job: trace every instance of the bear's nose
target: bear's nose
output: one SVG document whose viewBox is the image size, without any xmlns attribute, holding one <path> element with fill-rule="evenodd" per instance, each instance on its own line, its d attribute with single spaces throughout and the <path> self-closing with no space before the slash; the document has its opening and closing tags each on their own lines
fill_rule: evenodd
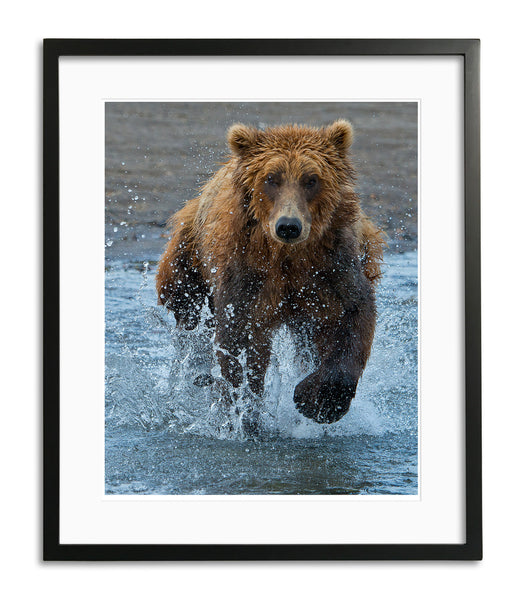
<svg viewBox="0 0 517 600">
<path fill-rule="evenodd" d="M 289 240 L 298 238 L 302 231 L 302 225 L 301 221 L 297 218 L 291 218 L 283 216 L 278 219 L 275 229 L 277 236 L 285 240 Z"/>
</svg>

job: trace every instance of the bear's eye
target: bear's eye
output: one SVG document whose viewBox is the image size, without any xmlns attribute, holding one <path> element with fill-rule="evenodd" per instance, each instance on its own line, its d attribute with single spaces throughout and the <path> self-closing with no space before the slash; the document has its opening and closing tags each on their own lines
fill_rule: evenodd
<svg viewBox="0 0 517 600">
<path fill-rule="evenodd" d="M 276 186 L 278 185 L 278 183 L 274 175 L 272 174 L 268 174 L 266 177 L 265 183 L 269 185 Z"/>
<path fill-rule="evenodd" d="M 318 179 L 316 175 L 314 175 L 307 178 L 304 184 L 304 186 L 308 189 L 314 188 L 317 184 L 318 183 Z"/>
</svg>

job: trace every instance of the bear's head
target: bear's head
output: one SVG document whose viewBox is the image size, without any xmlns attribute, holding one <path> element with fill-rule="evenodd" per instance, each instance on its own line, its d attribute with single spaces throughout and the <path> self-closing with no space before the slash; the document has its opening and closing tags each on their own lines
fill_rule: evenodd
<svg viewBox="0 0 517 600">
<path fill-rule="evenodd" d="M 234 180 L 242 198 L 247 199 L 247 208 L 262 226 L 265 233 L 276 243 L 290 245 L 300 244 L 310 239 L 315 240 L 323 236 L 332 223 L 335 213 L 339 209 L 341 215 L 349 213 L 351 223 L 356 216 L 358 208 L 357 198 L 353 190 L 354 172 L 347 156 L 353 139 L 353 128 L 347 120 L 340 120 L 327 127 L 317 128 L 294 125 L 279 126 L 261 130 L 240 124 L 233 125 L 228 132 L 228 142 L 236 161 Z"/>
</svg>

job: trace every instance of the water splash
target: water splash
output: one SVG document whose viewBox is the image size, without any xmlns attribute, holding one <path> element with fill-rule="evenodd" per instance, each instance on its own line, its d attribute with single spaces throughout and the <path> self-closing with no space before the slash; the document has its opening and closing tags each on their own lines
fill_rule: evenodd
<svg viewBox="0 0 517 600">
<path fill-rule="evenodd" d="M 363 435 L 381 436 L 388 433 L 417 430 L 417 270 L 415 253 L 389 256 L 385 274 L 378 291 L 378 323 L 372 354 L 348 414 L 336 424 L 321 425 L 307 419 L 297 412 L 293 402 L 294 387 L 316 367 L 308 349 L 300 350 L 287 328 L 282 328 L 273 339 L 271 363 L 266 374 L 264 396 L 258 399 L 248 388 L 245 377 L 241 388 L 231 391 L 221 377 L 214 350 L 213 330 L 206 327 L 203 321 L 194 331 L 184 331 L 175 327 L 174 317 L 156 303 L 153 272 L 148 263 L 124 265 L 115 263 L 106 273 L 106 422 L 112 425 L 131 425 L 136 423 L 146 430 L 167 428 L 176 435 L 190 434 L 217 439 L 244 439 L 259 422 L 260 436 L 301 439 Z M 209 317 L 208 307 L 204 306 L 205 318 Z M 213 385 L 198 384 L 214 380 Z"/>
</svg>

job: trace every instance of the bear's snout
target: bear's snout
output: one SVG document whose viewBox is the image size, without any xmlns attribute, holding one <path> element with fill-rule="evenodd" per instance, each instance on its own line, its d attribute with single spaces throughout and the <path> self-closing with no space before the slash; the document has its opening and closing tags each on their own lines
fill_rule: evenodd
<svg viewBox="0 0 517 600">
<path fill-rule="evenodd" d="M 302 230 L 302 223 L 299 218 L 294 218 L 283 216 L 278 219 L 276 224 L 275 229 L 277 236 L 282 239 L 288 241 L 296 239 L 300 237 Z"/>
</svg>

